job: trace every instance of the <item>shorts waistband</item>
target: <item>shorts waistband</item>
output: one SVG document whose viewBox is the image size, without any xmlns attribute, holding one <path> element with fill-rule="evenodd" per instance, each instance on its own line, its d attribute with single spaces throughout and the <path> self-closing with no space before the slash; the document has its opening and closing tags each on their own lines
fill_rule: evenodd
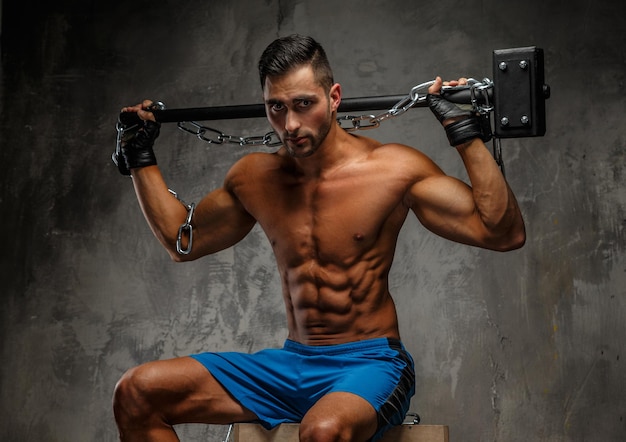
<svg viewBox="0 0 626 442">
<path fill-rule="evenodd" d="M 399 339 L 382 337 L 339 344 L 327 345 L 305 345 L 292 340 L 287 339 L 284 344 L 284 350 L 299 354 L 312 356 L 315 355 L 322 355 L 343 354 L 371 349 L 382 348 L 391 348 L 399 350 L 404 350 L 404 346 Z"/>
</svg>

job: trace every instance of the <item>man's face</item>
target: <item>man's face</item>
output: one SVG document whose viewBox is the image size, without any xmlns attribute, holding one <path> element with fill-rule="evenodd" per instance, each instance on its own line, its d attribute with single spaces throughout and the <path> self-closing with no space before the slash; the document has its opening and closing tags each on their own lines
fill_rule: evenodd
<svg viewBox="0 0 626 442">
<path fill-rule="evenodd" d="M 316 152 L 325 139 L 331 128 L 331 124 L 336 124 L 334 111 L 338 108 L 340 97 L 340 88 L 338 84 L 333 85 L 329 93 L 325 92 L 323 87 L 315 81 L 313 69 L 308 65 L 295 68 L 284 75 L 277 77 L 267 77 L 263 90 L 263 96 L 268 119 L 272 127 L 283 143 L 284 147 L 291 156 L 298 158 L 308 157 Z"/>
</svg>

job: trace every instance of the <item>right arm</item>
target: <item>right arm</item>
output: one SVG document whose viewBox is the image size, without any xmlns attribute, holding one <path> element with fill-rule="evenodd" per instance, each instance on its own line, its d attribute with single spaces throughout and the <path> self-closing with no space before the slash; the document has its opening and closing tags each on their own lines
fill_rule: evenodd
<svg viewBox="0 0 626 442">
<path fill-rule="evenodd" d="M 216 189 L 207 195 L 197 204 L 191 222 L 193 229 L 193 240 L 191 252 L 187 255 L 179 254 L 176 249 L 176 244 L 179 228 L 186 221 L 187 213 L 186 207 L 170 193 L 160 171 L 156 165 L 143 168 L 131 169 L 135 191 L 142 211 L 155 236 L 161 243 L 174 261 L 190 261 L 227 248 L 237 243 L 251 230 L 255 223 L 254 218 L 248 214 L 234 195 L 225 188 Z M 187 234 L 183 238 L 182 248 L 187 249 Z"/>
<path fill-rule="evenodd" d="M 143 142 L 131 141 L 121 149 L 133 180 L 134 188 L 143 213 L 154 234 L 175 261 L 189 261 L 228 248 L 242 239 L 252 228 L 256 221 L 243 207 L 235 195 L 230 183 L 235 180 L 237 167 L 233 167 L 227 176 L 224 187 L 214 190 L 202 199 L 196 206 L 191 222 L 193 229 L 193 243 L 189 254 L 178 254 L 176 245 L 179 229 L 188 216 L 186 207 L 171 194 L 158 167 L 152 149 L 152 144 L 159 131 L 149 140 L 143 135 Z M 141 119 L 154 121 L 154 115 L 144 110 L 151 102 L 145 101 L 141 105 L 125 108 L 121 111 L 135 111 Z M 181 245 L 183 250 L 188 248 L 186 231 Z"/>
</svg>

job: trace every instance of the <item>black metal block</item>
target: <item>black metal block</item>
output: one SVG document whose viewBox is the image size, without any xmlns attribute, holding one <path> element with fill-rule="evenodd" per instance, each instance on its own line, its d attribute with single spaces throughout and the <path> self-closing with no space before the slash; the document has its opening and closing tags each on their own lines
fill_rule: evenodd
<svg viewBox="0 0 626 442">
<path fill-rule="evenodd" d="M 510 138 L 544 136 L 546 130 L 545 100 L 549 98 L 550 90 L 548 86 L 544 84 L 544 58 L 542 49 L 533 46 L 527 47 L 497 50 L 493 50 L 494 104 L 494 133 L 497 138 Z"/>
</svg>

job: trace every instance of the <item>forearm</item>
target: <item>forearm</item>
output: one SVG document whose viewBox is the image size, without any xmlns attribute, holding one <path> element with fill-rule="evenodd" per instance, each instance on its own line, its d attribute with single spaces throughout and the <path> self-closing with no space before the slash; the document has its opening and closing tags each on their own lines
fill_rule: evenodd
<svg viewBox="0 0 626 442">
<path fill-rule="evenodd" d="M 133 184 L 138 201 L 145 218 L 155 236 L 165 248 L 173 259 L 180 260 L 181 256 L 177 252 L 176 244 L 179 227 L 184 223 L 187 216 L 187 211 L 184 205 L 170 193 L 158 167 L 152 166 L 131 170 Z"/>
<path fill-rule="evenodd" d="M 522 246 L 525 239 L 524 222 L 516 199 L 493 157 L 481 140 L 477 138 L 469 142 L 456 147 L 465 165 L 471 184 L 473 197 L 476 210 L 486 229 L 498 244 L 502 244 L 506 248 L 514 248 Z"/>
<path fill-rule="evenodd" d="M 186 210 L 169 191 L 157 165 L 157 161 L 153 146 L 160 132 L 160 123 L 156 122 L 154 116 L 150 111 L 154 106 L 148 99 L 140 104 L 122 109 L 123 112 L 137 112 L 141 122 L 127 129 L 124 125 L 118 126 L 118 142 L 113 158 L 122 174 L 132 176 L 133 185 L 140 205 L 146 219 L 154 234 L 165 247 L 172 256 L 176 248 L 176 239 L 178 231 L 177 223 L 183 223 L 179 219 L 185 220 Z"/>
</svg>

